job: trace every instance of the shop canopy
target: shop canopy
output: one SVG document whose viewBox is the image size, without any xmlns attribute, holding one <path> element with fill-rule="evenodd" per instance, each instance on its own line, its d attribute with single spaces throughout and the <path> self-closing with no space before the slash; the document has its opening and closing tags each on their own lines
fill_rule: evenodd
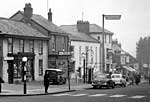
<svg viewBox="0 0 150 102">
<path fill-rule="evenodd" d="M 132 72 L 135 72 L 136 70 L 134 68 L 126 66 L 124 66 L 122 67 Z"/>
</svg>

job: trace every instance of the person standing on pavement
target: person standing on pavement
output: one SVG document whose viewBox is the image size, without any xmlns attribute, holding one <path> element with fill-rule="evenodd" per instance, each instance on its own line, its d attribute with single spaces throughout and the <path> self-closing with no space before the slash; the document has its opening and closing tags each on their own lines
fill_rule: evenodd
<svg viewBox="0 0 150 102">
<path fill-rule="evenodd" d="M 44 81 L 45 93 L 48 93 L 49 81 L 49 76 L 47 71 L 44 76 Z"/>
</svg>

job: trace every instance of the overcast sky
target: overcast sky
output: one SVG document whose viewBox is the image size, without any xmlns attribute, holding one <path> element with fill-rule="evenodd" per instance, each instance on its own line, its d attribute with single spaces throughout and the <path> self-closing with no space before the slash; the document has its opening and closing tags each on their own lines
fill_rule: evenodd
<svg viewBox="0 0 150 102">
<path fill-rule="evenodd" d="M 122 48 L 134 56 L 136 55 L 136 42 L 138 42 L 139 38 L 142 37 L 149 36 L 150 34 L 150 0 L 48 0 L 48 8 L 51 8 L 53 13 L 53 22 L 57 25 L 63 25 L 76 24 L 77 19 L 78 20 L 82 20 L 82 12 L 84 12 L 83 15 L 83 20 L 88 21 L 92 24 L 93 23 L 97 24 L 102 27 L 102 14 L 120 14 L 122 15 L 121 20 L 115 20 L 111 21 L 105 20 L 105 28 L 113 32 L 114 32 L 114 34 L 113 38 L 117 38 L 120 43 L 122 44 Z M 9 17 L 19 10 L 23 10 L 25 3 L 29 3 L 29 1 L 32 5 L 33 11 L 34 14 L 38 14 L 43 16 L 47 19 L 47 0 L 1 0 L 0 13 L 0 17 L 4 17 L 8 18 Z"/>
</svg>

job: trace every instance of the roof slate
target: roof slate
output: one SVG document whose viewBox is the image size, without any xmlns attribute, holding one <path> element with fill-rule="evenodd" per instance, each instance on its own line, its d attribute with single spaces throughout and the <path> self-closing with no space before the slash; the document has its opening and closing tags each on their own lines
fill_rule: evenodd
<svg viewBox="0 0 150 102">
<path fill-rule="evenodd" d="M 92 33 L 102 33 L 102 27 L 99 26 L 95 24 L 90 24 L 90 27 L 89 32 Z M 69 31 L 77 31 L 77 29 L 76 25 L 61 25 L 60 27 L 64 29 L 62 30 Z M 104 32 L 108 34 L 112 34 L 114 33 L 106 29 L 104 29 Z"/>
<path fill-rule="evenodd" d="M 11 35 L 13 35 L 26 36 L 33 37 L 46 38 L 48 37 L 44 35 L 35 29 L 31 27 L 31 26 L 26 23 L 21 22 L 12 20 L 10 19 L 4 18 L 0 18 L 0 31 L 3 33 Z"/>
<path fill-rule="evenodd" d="M 70 34 L 69 35 L 69 36 L 71 40 L 81 41 L 90 42 L 99 43 L 99 41 L 94 38 L 93 38 L 87 34 L 79 32 L 75 29 L 73 28 L 75 27 L 71 26 L 65 27 L 67 26 L 60 26 L 60 28 L 61 28 Z M 71 27 L 69 29 L 72 29 L 70 30 L 66 30 L 68 29 L 68 27 Z M 67 29 L 66 29 L 66 28 L 67 28 Z"/>
<path fill-rule="evenodd" d="M 34 14 L 33 15 L 31 19 L 42 26 L 46 29 L 50 31 L 51 32 L 60 34 L 65 35 L 67 35 L 65 31 L 64 31 L 59 27 L 53 23 L 49 21 L 45 18 L 40 15 Z"/>
</svg>

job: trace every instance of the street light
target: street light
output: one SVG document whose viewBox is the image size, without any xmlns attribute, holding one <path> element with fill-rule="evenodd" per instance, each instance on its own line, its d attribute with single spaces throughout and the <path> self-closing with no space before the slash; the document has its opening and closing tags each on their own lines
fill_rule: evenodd
<svg viewBox="0 0 150 102">
<path fill-rule="evenodd" d="M 104 18 L 107 20 L 120 20 L 121 19 L 121 15 L 104 15 L 103 13 L 102 18 L 102 70 L 104 73 L 105 67 L 105 46 L 104 48 L 105 44 L 104 46 L 104 41 L 105 37 L 104 39 L 105 34 L 104 27 Z"/>
<path fill-rule="evenodd" d="M 26 90 L 26 66 L 25 65 L 27 61 L 27 57 L 23 57 L 22 59 L 23 63 L 22 65 L 23 69 L 23 73 L 24 81 L 24 93 L 25 95 L 27 91 Z"/>
</svg>

